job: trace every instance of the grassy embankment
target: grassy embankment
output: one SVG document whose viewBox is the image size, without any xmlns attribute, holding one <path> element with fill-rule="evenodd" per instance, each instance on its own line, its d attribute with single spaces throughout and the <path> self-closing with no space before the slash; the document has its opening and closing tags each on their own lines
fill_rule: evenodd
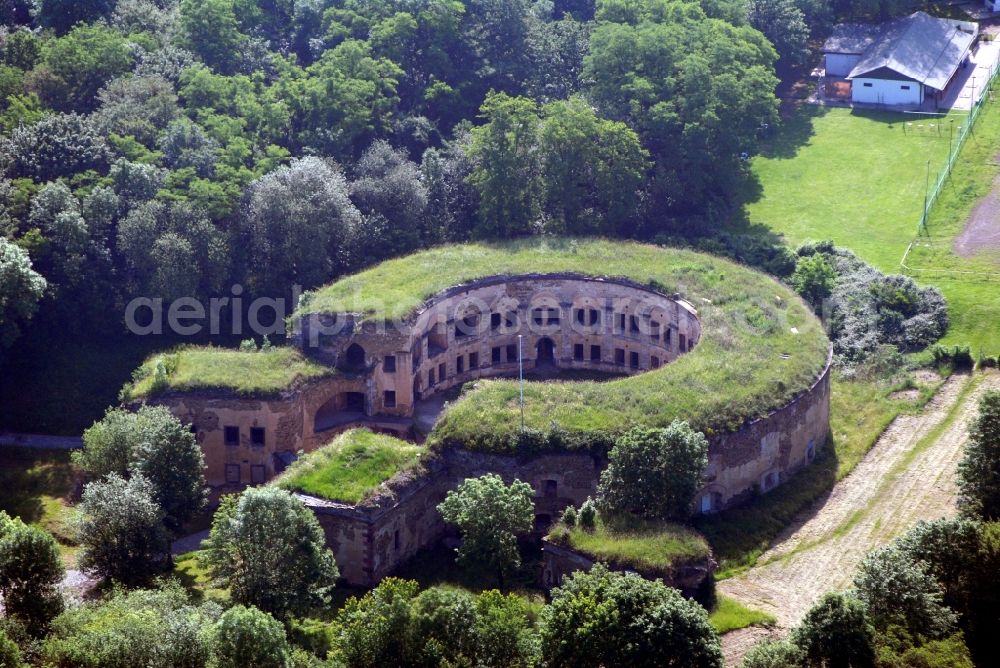
<svg viewBox="0 0 1000 668">
<path fill-rule="evenodd" d="M 900 273 L 902 256 L 917 232 L 930 162 L 930 184 L 947 161 L 951 125 L 958 127 L 966 117 L 958 112 L 945 117 L 801 106 L 790 115 L 751 166 L 762 190 L 746 208 L 748 222 L 781 234 L 790 245 L 827 238 L 856 252 L 861 258 L 888 273 Z M 972 208 L 989 190 L 998 172 L 994 161 L 1000 142 L 1000 104 L 990 102 L 959 156 L 957 166 L 930 215 L 929 232 L 911 252 L 906 263 L 913 268 L 965 272 L 1000 271 L 996 255 L 962 259 L 951 251 L 952 240 L 962 230 Z M 941 343 L 965 345 L 990 354 L 1000 353 L 1000 327 L 989 326 L 1000 321 L 1000 277 L 987 278 L 973 274 L 916 271 L 914 275 L 919 283 L 939 286 L 948 301 L 952 326 Z"/>
<path fill-rule="evenodd" d="M 383 434 L 377 434 L 365 429 L 353 429 L 338 436 L 328 445 L 310 453 L 299 459 L 273 483 L 282 488 L 333 501 L 351 504 L 359 503 L 383 483 L 401 471 L 418 469 L 421 456 L 426 451 L 423 447 Z"/>
</svg>

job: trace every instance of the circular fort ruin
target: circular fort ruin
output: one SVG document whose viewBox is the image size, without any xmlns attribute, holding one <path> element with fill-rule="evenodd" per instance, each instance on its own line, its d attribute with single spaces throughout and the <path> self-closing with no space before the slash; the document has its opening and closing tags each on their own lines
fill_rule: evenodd
<svg viewBox="0 0 1000 668">
<path fill-rule="evenodd" d="M 310 294 L 291 319 L 286 383 L 247 391 L 216 377 L 200 384 L 196 368 L 168 379 L 167 387 L 154 392 L 137 385 L 135 399 L 166 404 L 195 430 L 204 450 L 211 485 L 263 484 L 297 458 L 361 427 L 424 444 L 429 454 L 420 465 L 374 487 L 360 499 L 310 498 L 348 581 L 372 584 L 445 531 L 435 505 L 464 478 L 493 472 L 532 483 L 540 531 L 567 505 L 592 496 L 614 435 L 636 424 L 665 426 L 675 419 L 686 420 L 709 438 L 709 465 L 693 511 L 711 513 L 773 489 L 812 460 L 828 438 L 830 345 L 819 322 L 793 291 L 762 274 L 721 259 L 697 253 L 620 241 L 533 242 L 445 247 L 386 262 Z M 227 354 L 234 356 L 234 374 L 251 374 L 258 361 L 211 349 L 176 350 L 172 368 L 197 367 L 184 356 Z M 525 370 L 523 417 L 517 377 Z"/>
</svg>

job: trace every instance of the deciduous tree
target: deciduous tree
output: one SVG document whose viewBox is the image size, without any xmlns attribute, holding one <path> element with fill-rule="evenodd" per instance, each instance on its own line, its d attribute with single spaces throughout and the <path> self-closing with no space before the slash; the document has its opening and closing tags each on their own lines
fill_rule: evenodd
<svg viewBox="0 0 1000 668">
<path fill-rule="evenodd" d="M 57 587 L 65 574 L 58 548 L 51 534 L 35 527 L 26 525 L 19 519 L 12 519 L 0 510 L 0 593 L 3 597 L 5 613 L 24 622 L 28 629 L 36 633 L 42 631 L 49 621 L 62 610 L 63 602 Z"/>
<path fill-rule="evenodd" d="M 623 513 L 637 513 L 652 518 L 666 520 L 682 520 L 690 515 L 693 496 L 703 483 L 703 474 L 708 462 L 708 444 L 704 435 L 691 429 L 686 422 L 675 421 L 665 429 L 636 427 L 622 435 L 616 442 L 609 455 L 609 466 L 602 472 L 598 489 L 600 506 L 606 514 Z"/>
<path fill-rule="evenodd" d="M 633 573 L 610 572 L 600 563 L 589 572 L 577 572 L 565 580 L 563 585 L 552 591 L 552 602 L 542 613 L 542 653 L 546 666 L 581 668 L 607 666 L 626 666 L 645 667 L 682 665 L 692 668 L 720 668 L 723 664 L 720 644 L 704 609 L 695 602 L 684 599 L 678 591 L 667 587 L 660 581 L 649 581 Z"/>
<path fill-rule="evenodd" d="M 518 567 L 521 561 L 517 543 L 517 535 L 529 532 L 533 526 L 534 512 L 532 487 L 527 483 L 516 480 L 508 487 L 501 478 L 493 473 L 478 478 L 467 479 L 455 490 L 449 491 L 445 500 L 438 508 L 446 522 L 456 525 L 462 532 L 462 543 L 458 550 L 458 561 L 467 566 L 475 565 L 494 570 L 502 587 L 505 573 Z"/>
<path fill-rule="evenodd" d="M 339 574 L 332 551 L 326 546 L 325 536 L 314 514 L 300 501 L 284 490 L 264 487 L 247 489 L 243 494 L 224 497 L 213 519 L 211 531 L 203 552 L 203 561 L 210 568 L 214 579 L 230 589 L 234 601 L 253 606 L 281 617 L 293 613 L 301 614 L 313 607 L 327 602 Z"/>
<path fill-rule="evenodd" d="M 1000 519 L 1000 391 L 988 391 L 980 400 L 978 413 L 970 427 L 970 437 L 965 448 L 964 456 L 959 464 L 958 483 L 960 491 L 960 502 L 964 511 L 970 515 L 992 520 Z"/>
<path fill-rule="evenodd" d="M 0 235 L 0 348 L 10 346 L 20 335 L 23 327 L 35 313 L 47 286 L 46 280 L 34 270 L 27 252 Z"/>
</svg>

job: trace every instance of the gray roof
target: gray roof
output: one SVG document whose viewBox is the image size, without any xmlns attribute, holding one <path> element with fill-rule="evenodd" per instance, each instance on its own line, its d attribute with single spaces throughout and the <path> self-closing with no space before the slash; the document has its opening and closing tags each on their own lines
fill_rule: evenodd
<svg viewBox="0 0 1000 668">
<path fill-rule="evenodd" d="M 919 11 L 906 17 L 902 17 L 878 26 L 860 26 L 852 23 L 837 27 L 826 45 L 836 50 L 823 49 L 829 53 L 859 53 L 862 57 L 846 78 L 851 79 L 885 68 L 937 90 L 943 90 L 961 63 L 975 39 L 978 31 L 977 23 L 936 18 Z"/>
<path fill-rule="evenodd" d="M 882 34 L 884 26 L 880 25 L 849 23 L 835 25 L 824 44 L 823 53 L 851 54 L 856 55 L 862 54 L 873 45 L 876 39 Z"/>
</svg>

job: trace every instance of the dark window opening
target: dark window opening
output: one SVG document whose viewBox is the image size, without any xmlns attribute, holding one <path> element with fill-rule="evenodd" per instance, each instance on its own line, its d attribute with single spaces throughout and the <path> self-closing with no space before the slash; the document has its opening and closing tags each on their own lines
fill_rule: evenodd
<svg viewBox="0 0 1000 668">
<path fill-rule="evenodd" d="M 616 313 L 616 323 L 615 327 L 616 329 L 616 333 L 624 333 L 625 329 L 626 315 L 625 313 Z"/>
<path fill-rule="evenodd" d="M 637 316 L 633 315 L 630 318 L 630 333 L 639 333 L 640 331 L 639 320 Z"/>
<path fill-rule="evenodd" d="M 345 352 L 342 368 L 349 371 L 356 371 L 363 370 L 365 366 L 365 352 L 362 346 L 356 343 L 352 343 Z"/>
<path fill-rule="evenodd" d="M 435 371 L 436 370 L 432 369 L 428 371 L 428 386 L 433 387 L 436 383 L 436 376 Z"/>
<path fill-rule="evenodd" d="M 384 407 L 388 408 L 392 408 L 396 407 L 396 392 L 391 390 L 386 390 L 383 394 L 383 403 Z"/>
<path fill-rule="evenodd" d="M 469 353 L 469 370 L 472 371 L 479 367 L 479 354 L 475 352 Z"/>
<path fill-rule="evenodd" d="M 238 446 L 240 443 L 240 431 L 238 426 L 224 426 L 224 437 L 225 445 L 230 446 Z"/>
<path fill-rule="evenodd" d="M 501 347 L 497 346 L 492 348 L 491 353 L 491 360 L 492 364 L 501 364 L 501 359 L 502 351 Z"/>
<path fill-rule="evenodd" d="M 684 334 L 679 334 L 679 348 L 681 352 L 685 352 L 687 347 L 686 342 L 686 338 Z"/>
<path fill-rule="evenodd" d="M 655 356 L 651 356 L 650 363 L 651 368 L 655 369 L 660 367 L 660 360 L 659 358 Z"/>
<path fill-rule="evenodd" d="M 590 352 L 590 357 L 592 361 L 601 361 L 602 355 L 601 346 L 597 345 L 591 345 Z"/>
<path fill-rule="evenodd" d="M 460 374 L 464 372 L 465 368 L 465 360 L 463 355 L 459 355 L 456 359 L 456 373 Z"/>
<path fill-rule="evenodd" d="M 575 344 L 573 349 L 574 353 L 574 359 L 581 362 L 584 358 L 584 344 Z"/>
<path fill-rule="evenodd" d="M 516 329 L 518 325 L 518 319 L 516 311 L 509 311 L 505 313 L 504 320 L 504 326 L 509 330 Z"/>
<path fill-rule="evenodd" d="M 639 353 L 634 351 L 630 353 L 630 367 L 633 369 L 639 369 Z"/>
<path fill-rule="evenodd" d="M 518 348 L 516 344 L 508 344 L 506 347 L 506 359 L 507 363 L 518 363 Z"/>
<path fill-rule="evenodd" d="M 863 87 L 871 87 L 874 85 L 871 83 L 863 83 Z"/>
<path fill-rule="evenodd" d="M 581 325 L 586 325 L 586 313 L 585 309 L 578 308 L 574 310 L 574 317 L 576 322 Z"/>
<path fill-rule="evenodd" d="M 241 473 L 239 464 L 227 464 L 225 468 L 225 474 L 226 482 L 232 484 L 237 484 L 241 482 Z"/>
<path fill-rule="evenodd" d="M 650 338 L 654 341 L 658 341 L 660 338 L 660 326 L 659 322 L 653 321 L 650 324 L 651 329 L 650 334 Z"/>
<path fill-rule="evenodd" d="M 502 315 L 499 313 L 491 313 L 491 329 L 496 330 L 500 328 L 502 320 Z"/>
<path fill-rule="evenodd" d="M 552 325 L 559 324 L 560 318 L 558 308 L 543 307 L 534 309 L 532 313 L 533 322 L 537 325 Z"/>
<path fill-rule="evenodd" d="M 544 497 L 549 498 L 553 498 L 557 496 L 557 492 L 558 488 L 557 481 L 549 479 L 543 482 L 543 493 Z"/>
<path fill-rule="evenodd" d="M 266 478 L 265 469 L 264 465 L 251 465 L 251 483 L 256 485 L 263 484 Z"/>
<path fill-rule="evenodd" d="M 348 412 L 357 412 L 364 413 L 365 409 L 365 397 L 364 393 L 358 392 L 346 392 L 344 398 L 344 409 Z"/>
<path fill-rule="evenodd" d="M 260 427 L 252 427 L 250 430 L 250 434 L 251 444 L 256 447 L 263 447 L 265 444 L 265 429 Z"/>
<path fill-rule="evenodd" d="M 589 322 L 588 324 L 592 326 L 598 324 L 600 320 L 600 311 L 596 309 L 589 309 Z"/>
<path fill-rule="evenodd" d="M 621 366 L 625 365 L 625 350 L 621 348 L 615 348 L 615 364 Z"/>
<path fill-rule="evenodd" d="M 543 337 L 537 342 L 536 349 L 536 363 L 549 363 L 554 361 L 554 342 L 549 337 Z"/>
<path fill-rule="evenodd" d="M 901 90 L 910 90 L 910 86 L 908 85 L 902 85 L 900 86 Z"/>
<path fill-rule="evenodd" d="M 479 314 L 467 314 L 455 325 L 455 337 L 459 338 L 477 334 L 478 333 L 479 319 Z"/>
<path fill-rule="evenodd" d="M 667 326 L 664 333 L 664 341 L 667 346 L 671 345 L 672 334 L 672 330 Z"/>
<path fill-rule="evenodd" d="M 383 363 L 383 371 L 387 373 L 396 373 L 396 357 L 393 355 L 389 355 L 384 358 Z"/>
<path fill-rule="evenodd" d="M 446 364 L 447 363 L 443 362 L 439 364 L 438 370 L 438 374 L 440 382 L 445 382 L 447 375 L 447 369 Z"/>
</svg>

